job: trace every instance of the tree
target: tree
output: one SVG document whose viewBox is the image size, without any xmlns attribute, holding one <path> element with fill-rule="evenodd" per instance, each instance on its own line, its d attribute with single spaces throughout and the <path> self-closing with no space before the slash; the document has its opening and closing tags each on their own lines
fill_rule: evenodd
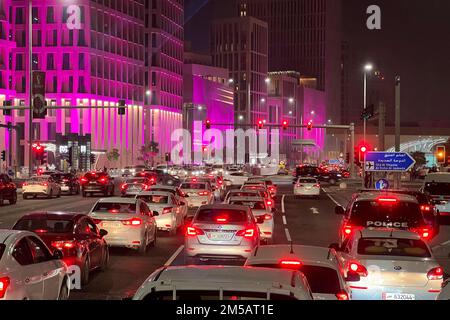
<svg viewBox="0 0 450 320">
<path fill-rule="evenodd" d="M 149 144 L 145 145 L 140 148 L 140 156 L 138 159 L 144 162 L 144 163 L 147 167 L 151 162 L 152 167 L 154 163 L 154 157 L 158 155 L 159 151 L 159 143 L 155 142 L 156 141 L 151 141 Z"/>
<path fill-rule="evenodd" d="M 114 148 L 109 152 L 106 155 L 108 162 L 114 162 L 118 161 L 119 157 L 120 157 L 119 150 Z"/>
<path fill-rule="evenodd" d="M 414 159 L 416 161 L 415 168 L 420 167 L 427 164 L 426 156 L 425 153 L 416 151 L 418 152 L 413 152 L 411 155 Z"/>
</svg>

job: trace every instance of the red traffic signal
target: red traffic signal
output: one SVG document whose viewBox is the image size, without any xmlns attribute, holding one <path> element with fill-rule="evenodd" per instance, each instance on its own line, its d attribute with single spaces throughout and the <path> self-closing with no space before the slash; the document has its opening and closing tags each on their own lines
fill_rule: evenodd
<svg viewBox="0 0 450 320">
<path fill-rule="evenodd" d="M 285 119 L 282 123 L 282 126 L 283 130 L 287 130 L 289 125 L 288 121 L 286 120 Z"/>
<path fill-rule="evenodd" d="M 361 146 L 360 149 L 361 154 L 362 153 L 366 153 L 367 151 L 367 147 L 365 146 Z"/>
<path fill-rule="evenodd" d="M 307 124 L 307 130 L 310 131 L 313 129 L 313 121 L 311 120 L 309 120 Z"/>
<path fill-rule="evenodd" d="M 261 129 L 262 129 L 264 125 L 264 121 L 263 120 L 259 120 L 258 123 L 258 128 Z"/>
<path fill-rule="evenodd" d="M 210 129 L 211 127 L 211 122 L 209 119 L 205 121 L 205 125 L 206 129 Z"/>
<path fill-rule="evenodd" d="M 208 151 L 208 149 L 205 145 L 202 149 L 204 153 Z"/>
<path fill-rule="evenodd" d="M 44 147 L 39 143 L 35 143 L 32 145 L 32 149 L 36 152 L 40 152 L 44 150 Z"/>
</svg>

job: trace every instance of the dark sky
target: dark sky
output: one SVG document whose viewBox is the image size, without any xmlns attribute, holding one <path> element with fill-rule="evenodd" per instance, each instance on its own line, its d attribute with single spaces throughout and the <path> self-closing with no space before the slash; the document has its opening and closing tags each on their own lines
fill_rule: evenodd
<svg viewBox="0 0 450 320">
<path fill-rule="evenodd" d="M 402 76 L 402 120 L 406 122 L 420 122 L 425 125 L 444 126 L 450 126 L 450 0 L 343 0 L 343 36 L 349 43 L 357 58 L 353 63 L 355 68 L 366 61 L 372 61 L 377 69 L 381 70 L 386 76 L 386 81 L 392 81 L 396 73 Z M 185 38 L 192 42 L 194 52 L 209 53 L 209 31 L 211 20 L 215 17 L 224 17 L 234 15 L 235 11 L 234 0 L 185 0 L 186 8 L 185 14 L 186 26 Z M 369 31 L 366 27 L 366 10 L 368 6 L 374 4 L 380 5 L 382 12 L 382 31 Z M 359 92 L 363 90 L 356 85 L 355 91 Z"/>
</svg>

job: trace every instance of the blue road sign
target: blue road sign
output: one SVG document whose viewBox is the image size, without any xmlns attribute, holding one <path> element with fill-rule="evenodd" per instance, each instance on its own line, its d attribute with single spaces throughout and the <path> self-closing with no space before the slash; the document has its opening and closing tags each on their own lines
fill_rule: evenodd
<svg viewBox="0 0 450 320">
<path fill-rule="evenodd" d="M 385 190 L 389 189 L 389 182 L 385 179 L 381 179 L 376 182 L 375 186 L 377 190 Z"/>
<path fill-rule="evenodd" d="M 415 161 L 408 153 L 396 152 L 367 152 L 365 160 L 365 170 L 373 172 L 405 172 L 411 169 L 414 165 Z"/>
</svg>

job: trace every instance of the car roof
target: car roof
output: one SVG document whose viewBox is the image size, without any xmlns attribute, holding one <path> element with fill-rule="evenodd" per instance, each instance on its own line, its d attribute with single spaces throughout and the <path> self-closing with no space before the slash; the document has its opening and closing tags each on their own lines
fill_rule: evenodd
<svg viewBox="0 0 450 320">
<path fill-rule="evenodd" d="M 264 202 L 264 199 L 261 197 L 232 197 L 228 200 L 233 201 L 243 201 Z"/>
<path fill-rule="evenodd" d="M 287 245 L 268 245 L 259 247 L 248 259 L 248 263 L 259 263 L 263 264 L 272 263 L 277 263 L 279 260 L 293 258 L 297 258 L 306 265 L 325 265 L 335 269 L 337 268 L 335 259 L 329 259 L 331 258 L 335 258 L 335 254 L 331 254 L 331 249 L 324 247 L 300 245 Z"/>
<path fill-rule="evenodd" d="M 22 234 L 30 235 L 34 235 L 34 234 L 28 231 L 15 230 L 5 229 L 0 229 L 0 243 L 5 243 L 8 239 L 12 237 L 16 237 Z"/>
<path fill-rule="evenodd" d="M 391 193 L 388 191 L 386 192 L 365 192 L 356 194 L 356 198 L 355 201 L 372 201 L 376 200 L 381 197 L 394 198 L 395 198 L 402 202 L 412 202 L 417 203 L 417 201 L 416 197 L 407 194 Z"/>
<path fill-rule="evenodd" d="M 29 178 L 31 179 L 38 178 L 42 178 L 47 179 L 51 177 L 50 175 L 34 175 Z"/>
<path fill-rule="evenodd" d="M 103 198 L 98 200 L 98 202 L 103 203 L 126 203 L 133 204 L 137 202 L 138 200 L 134 198 L 116 197 L 112 197 L 110 198 Z"/>
<path fill-rule="evenodd" d="M 402 239 L 421 240 L 420 235 L 414 232 L 409 231 L 390 228 L 367 228 L 362 230 L 355 235 L 360 238 L 378 238 L 376 237 L 385 238 L 397 238 Z"/>
<path fill-rule="evenodd" d="M 175 186 L 160 185 L 156 184 L 158 185 L 154 185 L 150 186 L 150 190 L 153 189 L 154 189 L 158 188 L 165 189 L 176 191 L 176 189 L 179 187 Z"/>
<path fill-rule="evenodd" d="M 46 211 L 43 211 L 39 212 L 33 212 L 23 215 L 19 220 L 25 219 L 40 218 L 55 219 L 59 219 L 63 218 L 67 220 L 68 219 L 74 221 L 82 217 L 86 216 L 86 214 L 78 212 L 72 212 Z"/>
<path fill-rule="evenodd" d="M 235 205 L 225 204 L 213 204 L 211 205 L 205 205 L 201 206 L 198 210 L 204 210 L 217 209 L 236 210 L 241 210 L 248 211 L 250 210 L 248 206 Z"/>
<path fill-rule="evenodd" d="M 153 191 L 149 190 L 151 191 L 144 191 L 140 192 L 137 196 L 154 195 L 171 196 L 173 196 L 173 193 L 165 191 Z"/>
</svg>

